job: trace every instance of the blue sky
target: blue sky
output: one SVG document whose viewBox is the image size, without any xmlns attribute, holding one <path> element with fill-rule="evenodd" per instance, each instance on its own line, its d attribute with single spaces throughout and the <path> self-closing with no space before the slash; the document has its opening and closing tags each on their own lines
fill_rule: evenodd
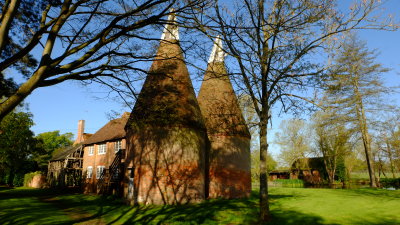
<svg viewBox="0 0 400 225">
<path fill-rule="evenodd" d="M 122 107 L 119 103 L 103 97 L 107 95 L 102 89 L 95 85 L 84 86 L 80 82 L 74 81 L 68 81 L 54 86 L 37 89 L 25 100 L 34 116 L 35 125 L 31 129 L 37 134 L 48 131 L 59 130 L 63 133 L 68 132 L 76 133 L 78 120 L 86 120 L 85 132 L 91 133 L 95 132 L 109 121 L 108 113 L 113 110 L 120 112 L 129 111 L 129 109 Z M 360 38 L 366 41 L 370 49 L 377 49 L 380 53 L 378 61 L 386 67 L 393 69 L 385 75 L 386 82 L 391 85 L 400 85 L 400 78 L 398 74 L 400 71 L 400 31 L 392 32 L 368 30 L 359 32 Z M 389 0 L 386 6 L 387 10 L 395 16 L 396 21 L 400 21 L 400 0 Z M 273 129 L 271 133 L 271 140 L 282 118 L 275 117 L 273 123 Z M 196 80 L 192 80 L 197 93 L 201 83 Z M 274 155 L 278 154 L 279 150 L 276 146 L 272 145 L 272 151 Z M 283 117 L 290 118 L 290 114 Z M 393 97 L 398 98 L 398 96 Z"/>
</svg>

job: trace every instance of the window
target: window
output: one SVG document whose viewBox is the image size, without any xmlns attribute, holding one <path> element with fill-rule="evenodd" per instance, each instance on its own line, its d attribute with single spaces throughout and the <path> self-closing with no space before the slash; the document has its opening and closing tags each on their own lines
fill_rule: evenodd
<svg viewBox="0 0 400 225">
<path fill-rule="evenodd" d="M 89 146 L 88 147 L 88 155 L 90 156 L 94 154 L 94 147 L 95 146 L 91 145 Z"/>
<path fill-rule="evenodd" d="M 91 166 L 87 167 L 87 178 L 92 178 L 93 168 L 94 167 Z"/>
<path fill-rule="evenodd" d="M 103 144 L 99 144 L 98 147 L 98 153 L 99 155 L 107 153 L 106 152 L 106 144 L 105 143 Z"/>
<path fill-rule="evenodd" d="M 103 173 L 105 166 L 97 166 L 96 175 L 96 179 L 99 179 L 100 178 L 102 173 Z"/>
<path fill-rule="evenodd" d="M 115 147 L 114 145 L 115 152 L 117 152 L 122 149 L 122 142 L 123 141 L 119 140 L 115 142 Z"/>
</svg>

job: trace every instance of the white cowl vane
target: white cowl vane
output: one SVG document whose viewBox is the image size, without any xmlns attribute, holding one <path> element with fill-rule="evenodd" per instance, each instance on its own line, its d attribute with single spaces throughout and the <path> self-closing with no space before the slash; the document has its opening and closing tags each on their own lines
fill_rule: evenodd
<svg viewBox="0 0 400 225">
<path fill-rule="evenodd" d="M 220 37 L 221 36 L 217 36 L 214 42 L 214 47 L 213 45 L 212 51 L 209 58 L 208 63 L 220 62 L 224 62 L 225 53 L 224 52 L 222 49 L 222 41 Z"/>
<path fill-rule="evenodd" d="M 177 23 L 177 18 L 175 13 L 172 12 L 175 10 L 171 9 L 171 13 L 168 17 L 167 21 L 168 21 L 164 28 L 164 30 L 161 37 L 161 40 L 171 41 L 172 40 L 179 40 L 179 35 Z"/>
</svg>

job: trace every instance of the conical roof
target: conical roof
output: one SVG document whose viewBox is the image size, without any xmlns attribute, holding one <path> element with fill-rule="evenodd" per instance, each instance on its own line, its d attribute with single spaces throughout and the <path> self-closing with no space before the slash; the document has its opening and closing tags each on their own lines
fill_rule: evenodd
<svg viewBox="0 0 400 225">
<path fill-rule="evenodd" d="M 205 129 L 204 123 L 186 65 L 184 62 L 184 56 L 179 44 L 179 40 L 178 27 L 175 22 L 176 18 L 175 14 L 171 14 L 168 19 L 169 23 L 165 27 L 157 53 L 133 110 L 129 121 L 126 128 L 140 126 L 174 127 L 178 126 L 193 127 Z"/>
<path fill-rule="evenodd" d="M 198 100 L 205 122 L 208 133 L 212 135 L 223 135 L 232 136 L 239 135 L 237 136 L 251 137 L 247 126 L 231 83 L 228 76 L 224 62 L 224 56 L 225 54 L 222 49 L 222 41 L 218 36 L 214 43 L 213 49 L 208 62 L 208 66 L 204 76 L 204 79 L 198 96 Z"/>
</svg>

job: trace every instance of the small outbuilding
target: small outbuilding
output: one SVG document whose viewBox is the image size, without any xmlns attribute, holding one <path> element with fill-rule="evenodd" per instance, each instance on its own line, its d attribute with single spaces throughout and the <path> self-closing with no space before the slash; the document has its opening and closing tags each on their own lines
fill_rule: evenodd
<svg viewBox="0 0 400 225">
<path fill-rule="evenodd" d="M 323 183 L 323 181 L 327 176 L 323 158 L 321 157 L 315 157 L 311 158 L 302 158 L 295 161 L 292 165 L 290 178 L 293 179 L 301 179 L 305 181 L 306 183 L 311 184 L 319 184 Z"/>
<path fill-rule="evenodd" d="M 91 134 L 84 133 L 84 127 L 85 121 L 81 119 L 78 123 L 78 129 L 77 138 L 73 146 L 66 147 L 53 156 L 49 162 L 48 167 L 47 180 L 48 184 L 52 187 L 59 186 L 57 187 L 74 186 L 80 186 L 82 181 L 81 176 L 82 178 L 83 152 L 83 147 L 82 142 L 91 136 Z"/>
</svg>

